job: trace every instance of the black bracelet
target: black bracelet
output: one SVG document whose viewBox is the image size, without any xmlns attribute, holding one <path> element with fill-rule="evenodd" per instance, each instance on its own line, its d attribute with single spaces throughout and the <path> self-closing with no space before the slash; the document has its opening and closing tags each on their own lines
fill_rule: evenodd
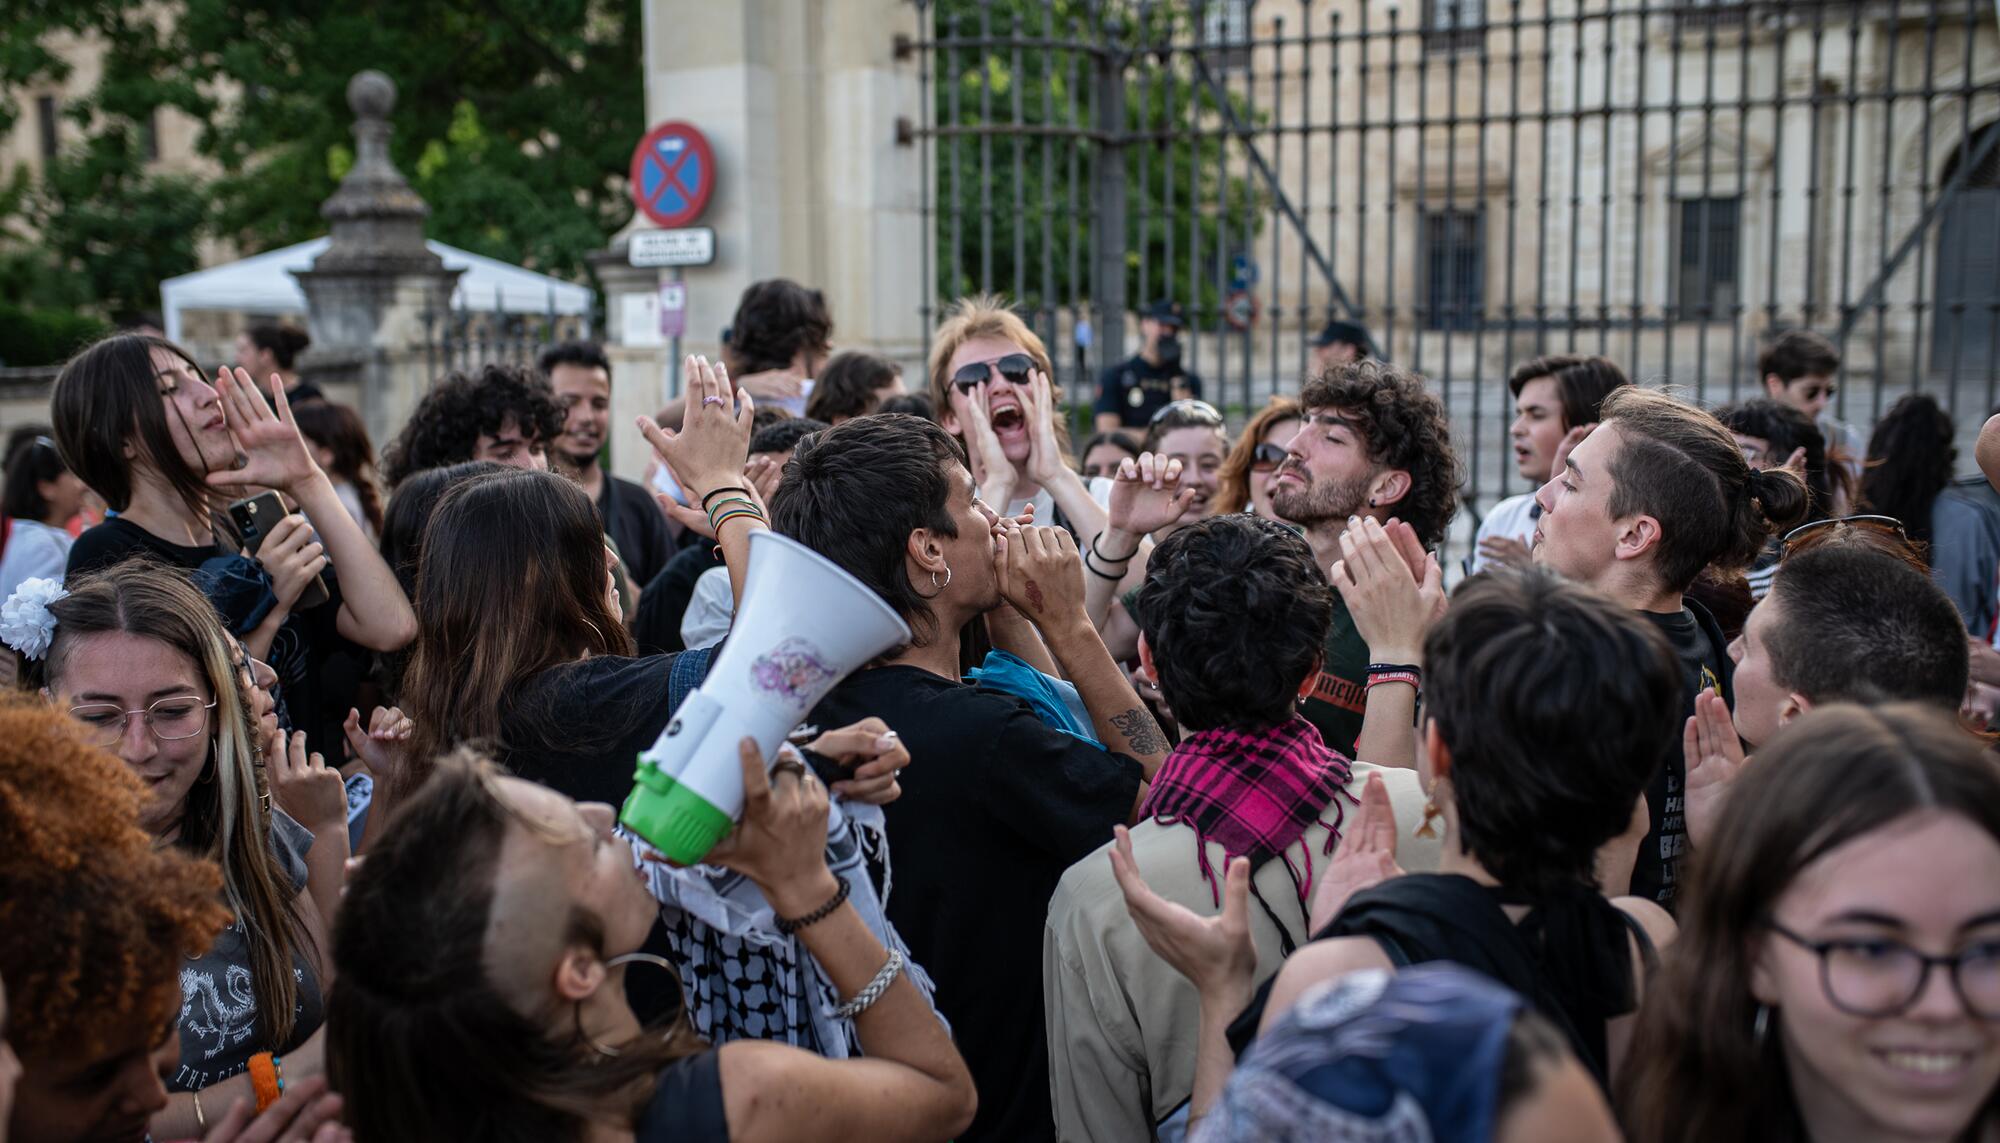
<svg viewBox="0 0 2000 1143">
<path fill-rule="evenodd" d="M 1133 552 L 1123 557 L 1109 557 L 1104 555 L 1097 546 L 1102 536 L 1101 532 L 1092 538 L 1089 551 L 1100 560 L 1111 563 L 1123 563 L 1135 558 L 1143 544 L 1143 539 L 1135 547 Z"/>
<path fill-rule="evenodd" d="M 1420 665 L 1409 664 L 1372 663 L 1368 665 L 1366 673 L 1371 676 L 1375 674 L 1405 672 L 1413 673 L 1422 678 L 1423 670 Z"/>
<path fill-rule="evenodd" d="M 748 496 L 754 495 L 750 489 L 742 486 L 722 486 L 711 490 L 702 497 L 700 503 L 703 510 L 707 510 L 709 500 L 721 493 L 732 491 L 742 493 Z"/>
<path fill-rule="evenodd" d="M 1124 578 L 1122 574 L 1114 574 L 1103 571 L 1094 566 L 1091 561 L 1093 552 L 1087 549 L 1083 554 L 1081 562 L 1084 569 L 1097 577 L 1116 582 Z"/>
<path fill-rule="evenodd" d="M 847 900 L 851 891 L 851 883 L 844 878 L 839 878 L 839 888 L 831 899 L 815 910 L 798 918 L 791 919 L 776 917 L 776 925 L 780 933 L 788 936 L 829 916 Z"/>
</svg>

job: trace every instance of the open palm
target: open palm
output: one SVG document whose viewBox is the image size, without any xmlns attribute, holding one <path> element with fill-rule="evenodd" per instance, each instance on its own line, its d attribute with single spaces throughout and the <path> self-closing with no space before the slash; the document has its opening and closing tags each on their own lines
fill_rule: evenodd
<svg viewBox="0 0 2000 1143">
<path fill-rule="evenodd" d="M 221 488 L 256 487 L 279 489 L 297 498 L 296 491 L 321 472 L 293 418 L 280 377 L 272 377 L 272 404 L 265 403 L 245 369 L 219 369 L 215 386 L 231 434 L 237 445 L 240 462 L 236 468 L 207 474 L 207 483 Z"/>
</svg>

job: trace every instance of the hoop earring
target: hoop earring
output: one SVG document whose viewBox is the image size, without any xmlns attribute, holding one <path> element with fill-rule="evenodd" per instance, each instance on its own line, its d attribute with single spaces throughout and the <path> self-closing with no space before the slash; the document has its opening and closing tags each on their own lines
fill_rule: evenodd
<svg viewBox="0 0 2000 1143">
<path fill-rule="evenodd" d="M 604 963 L 607 970 L 631 963 L 644 963 L 667 971 L 674 974 L 677 987 L 679 983 L 678 973 L 672 962 L 658 955 L 644 952 L 634 952 L 612 958 Z M 591 1039 L 581 1024 L 581 1001 L 573 1003 L 574 1016 L 578 1038 L 601 1057 L 613 1060 L 621 1055 L 620 1049 L 605 1046 Z"/>
<path fill-rule="evenodd" d="M 928 596 L 918 592 L 919 597 L 927 600 L 937 598 L 951 584 L 952 570 L 947 563 L 945 567 L 945 578 L 942 584 L 939 583 L 936 572 L 931 572 L 930 577 L 935 590 Z"/>
<path fill-rule="evenodd" d="M 1757 1007 L 1753 1022 L 1753 1041 L 1759 1049 L 1763 1048 L 1768 1038 L 1771 1013 L 1770 1006 L 1760 1003 Z"/>
</svg>

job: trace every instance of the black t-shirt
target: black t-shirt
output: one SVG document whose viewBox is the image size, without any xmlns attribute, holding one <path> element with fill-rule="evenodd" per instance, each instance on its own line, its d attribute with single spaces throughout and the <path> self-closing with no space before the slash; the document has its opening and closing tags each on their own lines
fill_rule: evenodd
<svg viewBox="0 0 2000 1143">
<path fill-rule="evenodd" d="M 669 681 L 676 655 L 637 657 L 599 656 L 553 667 L 516 685 L 501 716 L 501 760 L 518 776 L 546 785 L 576 800 L 621 805 L 632 787 L 638 754 L 651 747 L 671 718 Z"/>
<path fill-rule="evenodd" d="M 605 473 L 597 505 L 601 520 L 633 582 L 643 587 L 665 567 L 676 549 L 664 514 L 647 490 L 638 484 Z"/>
<path fill-rule="evenodd" d="M 365 651 L 340 635 L 336 624 L 342 599 L 335 568 L 329 566 L 323 574 L 330 595 L 327 601 L 315 607 L 291 611 L 278 638 L 297 640 L 296 650 L 288 652 L 275 641 L 269 656 L 274 667 L 286 666 L 295 654 L 300 665 L 298 671 L 283 671 L 281 700 L 292 727 L 306 732 L 309 748 L 337 760 L 344 748 L 342 725 L 360 682 Z M 236 549 L 221 537 L 206 547 L 179 545 L 160 538 L 122 517 L 112 517 L 85 531 L 71 548 L 65 580 L 140 556 L 161 564 L 193 572 L 209 559 L 235 554 Z"/>
<path fill-rule="evenodd" d="M 902 797 L 884 808 L 896 871 L 887 914 L 936 985 L 936 1005 L 949 1022 L 979 1091 L 979 1109 L 972 1127 L 958 1136 L 960 1142 L 1053 1140 L 1042 996 L 1042 930 L 1052 894 L 1064 870 L 1105 843 L 1132 812 L 1143 773 L 1139 763 L 1048 727 L 1020 698 L 942 678 L 916 667 L 897 665 L 862 670 L 844 681 L 809 715 L 810 723 L 832 729 L 875 715 L 899 733 L 913 760 L 900 777 Z"/>
<path fill-rule="evenodd" d="M 675 553 L 660 572 L 642 586 L 639 604 L 632 626 L 635 641 L 642 654 L 675 653 L 686 649 L 681 633 L 681 624 L 699 577 L 710 568 L 726 566 L 716 552 L 716 544 L 704 537 L 694 537 L 695 542 Z"/>
<path fill-rule="evenodd" d="M 728 1143 L 729 1138 L 717 1051 L 712 1049 L 671 1062 L 660 1074 L 654 1093 L 634 1130 L 635 1143 Z"/>
<path fill-rule="evenodd" d="M 1175 399 L 1173 388 L 1176 383 L 1185 385 L 1190 395 L 1199 398 L 1203 392 L 1199 376 L 1177 364 L 1172 366 L 1154 365 L 1138 354 L 1106 369 L 1100 375 L 1094 412 L 1117 414 L 1125 427 L 1145 428 L 1158 410 Z"/>
<path fill-rule="evenodd" d="M 1665 634 L 1683 669 L 1682 721 L 1663 751 L 1661 764 L 1646 791 L 1651 825 L 1641 845 L 1632 878 L 1631 895 L 1652 899 L 1667 909 L 1674 908 L 1681 860 L 1687 847 L 1684 805 L 1685 763 L 1680 726 L 1694 714 L 1695 697 L 1703 690 L 1715 689 L 1733 709 L 1733 664 L 1727 650 L 1727 642 L 1711 614 L 1690 598 L 1677 613 L 1640 612 Z"/>
</svg>

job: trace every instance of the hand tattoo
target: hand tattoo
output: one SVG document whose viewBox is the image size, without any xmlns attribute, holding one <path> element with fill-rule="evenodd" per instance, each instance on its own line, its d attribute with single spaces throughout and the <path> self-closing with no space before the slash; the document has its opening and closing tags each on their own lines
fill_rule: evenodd
<svg viewBox="0 0 2000 1143">
<path fill-rule="evenodd" d="M 1110 724 L 1127 738 L 1130 750 L 1137 754 L 1151 755 L 1165 753 L 1169 748 L 1165 735 L 1152 715 L 1142 708 L 1134 708 L 1109 718 Z"/>
<path fill-rule="evenodd" d="M 1039 613 L 1046 610 L 1043 594 L 1037 583 L 1031 579 L 1026 581 L 1025 588 L 1025 593 L 1032 607 Z"/>
</svg>

